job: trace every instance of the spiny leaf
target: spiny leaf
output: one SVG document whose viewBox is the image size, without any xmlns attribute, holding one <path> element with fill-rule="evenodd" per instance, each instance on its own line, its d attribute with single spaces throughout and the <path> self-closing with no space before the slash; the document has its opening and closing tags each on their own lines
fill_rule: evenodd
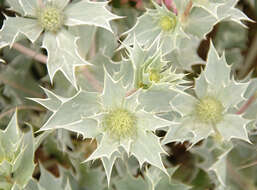
<svg viewBox="0 0 257 190">
<path fill-rule="evenodd" d="M 66 25 L 70 26 L 87 24 L 88 25 L 93 25 L 97 26 L 102 27 L 112 32 L 112 30 L 109 22 L 112 20 L 122 18 L 118 16 L 113 14 L 109 11 L 106 8 L 107 3 L 105 2 L 93 2 L 86 0 L 76 3 L 72 4 L 66 8 L 65 13 L 70 16 L 68 16 L 65 22 Z M 86 9 L 88 11 L 83 11 Z"/>
</svg>

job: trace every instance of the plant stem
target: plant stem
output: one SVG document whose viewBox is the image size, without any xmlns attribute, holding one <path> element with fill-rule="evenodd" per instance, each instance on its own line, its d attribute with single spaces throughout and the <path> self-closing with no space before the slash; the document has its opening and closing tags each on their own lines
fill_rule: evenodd
<svg viewBox="0 0 257 190">
<path fill-rule="evenodd" d="M 84 67 L 83 69 L 83 73 L 85 77 L 86 77 L 88 81 L 94 88 L 96 90 L 99 92 L 102 92 L 103 91 L 103 87 L 101 85 L 97 79 L 96 81 L 96 78 L 89 72 L 88 68 Z"/>
<path fill-rule="evenodd" d="M 239 78 L 244 78 L 252 67 L 257 63 L 254 63 L 254 61 L 257 55 L 256 53 L 257 47 L 257 33 L 256 33 L 253 40 L 251 47 L 250 46 L 249 51 L 246 56 L 244 66 L 240 73 L 239 74 Z"/>
<path fill-rule="evenodd" d="M 190 0 L 187 5 L 184 11 L 182 16 L 181 21 L 184 22 L 187 20 L 187 16 L 188 17 L 191 10 L 193 4 L 192 0 Z"/>
<path fill-rule="evenodd" d="M 250 105 L 257 99 L 257 92 L 255 92 L 255 94 L 250 97 L 247 101 L 247 102 L 235 113 L 239 115 L 245 112 Z"/>
<path fill-rule="evenodd" d="M 33 110 L 40 111 L 44 111 L 44 109 L 40 107 L 36 106 L 35 106 L 19 105 L 17 106 L 15 106 L 15 107 L 8 110 L 0 114 L 0 120 L 6 116 L 12 113 L 17 109 L 18 110 Z"/>
<path fill-rule="evenodd" d="M 4 82 L 3 83 L 8 85 L 12 87 L 13 88 L 17 89 L 31 95 L 35 97 L 42 98 L 42 94 L 39 93 L 27 88 L 7 79 L 0 75 L 0 81 Z"/>
<path fill-rule="evenodd" d="M 13 48 L 22 53 L 44 64 L 48 63 L 47 62 L 47 56 L 44 55 L 36 52 L 18 43 L 14 43 L 12 47 Z M 85 68 L 87 67 L 83 68 L 83 73 L 84 75 L 87 79 L 90 84 L 91 84 L 93 88 L 99 92 L 102 92 L 103 90 L 103 88 L 97 79 L 92 75 L 88 69 L 89 68 Z M 126 95 L 127 96 L 129 96 L 138 90 L 136 89 L 131 89 L 133 90 L 128 91 Z"/>
<path fill-rule="evenodd" d="M 26 55 L 42 63 L 46 64 L 47 62 L 47 56 L 44 55 L 36 52 L 18 43 L 14 43 L 12 47 L 13 48 L 25 55 Z"/>
</svg>

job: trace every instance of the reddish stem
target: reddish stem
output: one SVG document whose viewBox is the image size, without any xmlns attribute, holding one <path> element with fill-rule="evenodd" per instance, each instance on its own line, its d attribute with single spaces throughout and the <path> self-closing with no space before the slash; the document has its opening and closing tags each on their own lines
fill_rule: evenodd
<svg viewBox="0 0 257 190">
<path fill-rule="evenodd" d="M 236 114 L 240 114 L 239 115 L 245 112 L 250 105 L 255 101 L 257 97 L 257 93 L 256 93 L 250 97 L 247 101 L 236 113 Z"/>
</svg>

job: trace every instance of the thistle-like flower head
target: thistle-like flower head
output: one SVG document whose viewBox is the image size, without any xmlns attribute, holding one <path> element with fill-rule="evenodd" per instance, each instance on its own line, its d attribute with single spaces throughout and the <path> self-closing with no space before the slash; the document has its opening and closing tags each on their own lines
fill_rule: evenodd
<svg viewBox="0 0 257 190">
<path fill-rule="evenodd" d="M 46 31 L 52 32 L 55 33 L 59 31 L 63 25 L 64 23 L 64 19 L 65 17 L 62 11 L 57 7 L 49 5 L 45 5 L 47 6 L 38 10 L 37 17 L 38 21 L 43 29 Z"/>
</svg>

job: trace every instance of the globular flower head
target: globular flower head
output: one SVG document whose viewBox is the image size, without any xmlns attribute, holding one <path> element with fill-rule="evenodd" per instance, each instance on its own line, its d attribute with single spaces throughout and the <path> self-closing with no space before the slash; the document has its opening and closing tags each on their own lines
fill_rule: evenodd
<svg viewBox="0 0 257 190">
<path fill-rule="evenodd" d="M 63 25 L 64 23 L 64 19 L 65 17 L 63 12 L 58 7 L 51 5 L 46 5 L 45 7 L 38 10 L 37 17 L 38 21 L 43 29 L 46 31 L 52 32 L 55 33 L 59 31 Z"/>
<path fill-rule="evenodd" d="M 173 30 L 176 26 L 176 17 L 174 16 L 162 16 L 160 19 L 159 23 L 162 30 L 165 31 L 169 31 Z"/>
<path fill-rule="evenodd" d="M 200 122 L 207 123 L 215 124 L 219 122 L 223 119 L 223 114 L 224 108 L 221 102 L 217 99 L 215 97 L 207 96 L 208 97 L 203 97 L 195 106 L 195 112 L 196 116 Z"/>
<path fill-rule="evenodd" d="M 136 135 L 137 123 L 137 117 L 132 113 L 128 110 L 121 108 L 115 108 L 111 110 L 110 110 L 104 115 L 103 122 L 104 130 L 108 133 L 113 137 L 120 140 L 122 138 L 130 138 Z"/>
</svg>

